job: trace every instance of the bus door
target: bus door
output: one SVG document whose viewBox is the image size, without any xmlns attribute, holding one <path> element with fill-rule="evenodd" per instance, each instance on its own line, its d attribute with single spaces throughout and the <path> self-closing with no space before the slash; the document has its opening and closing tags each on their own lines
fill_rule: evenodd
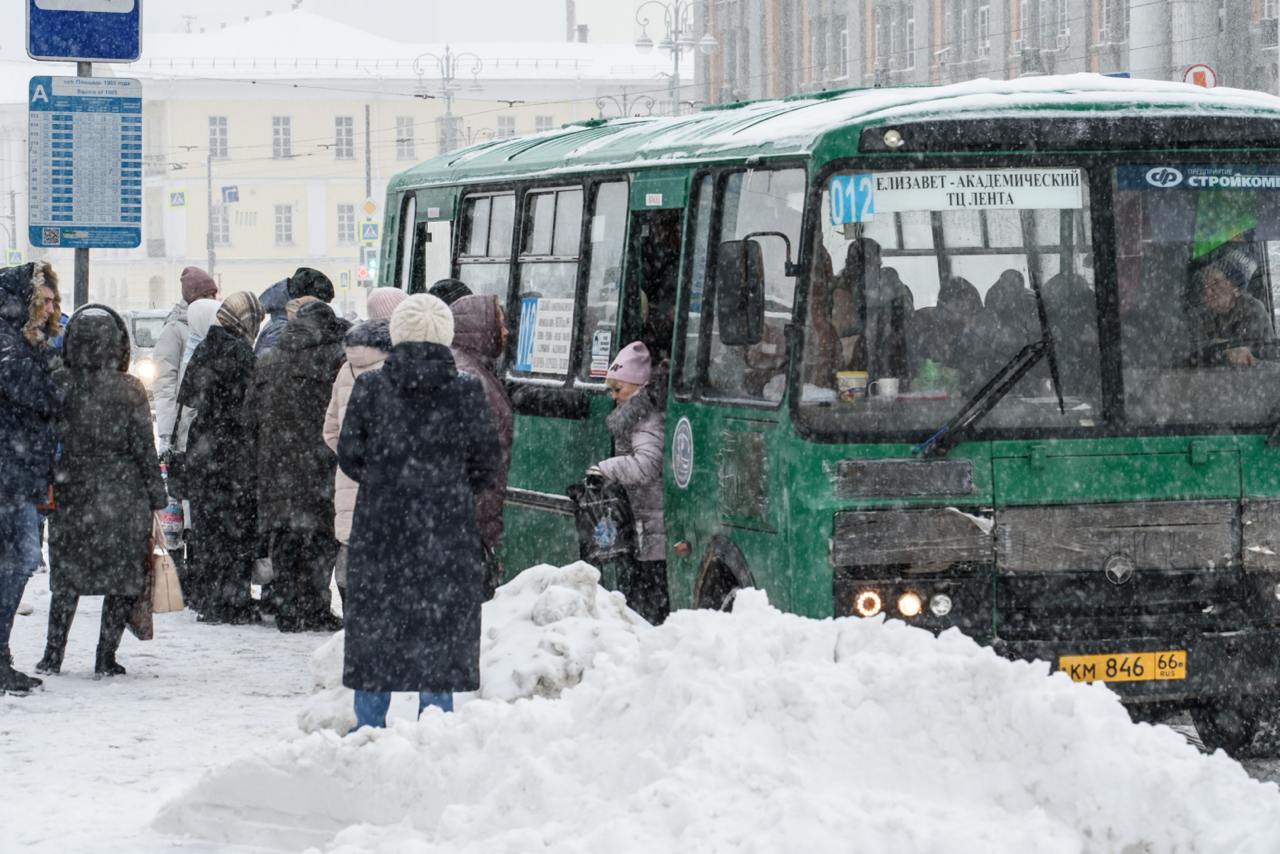
<svg viewBox="0 0 1280 854">
<path fill-rule="evenodd" d="M 587 468 L 610 455 L 611 445 L 604 421 L 612 407 L 603 385 L 609 364 L 619 347 L 625 251 L 627 243 L 628 183 L 620 178 L 527 190 L 520 199 L 516 233 L 516 280 L 508 306 L 509 337 L 506 375 L 515 414 L 515 434 L 505 516 L 504 562 L 510 573 L 538 563 L 566 564 L 579 558 L 572 508 L 566 487 L 582 479 Z"/>
<path fill-rule="evenodd" d="M 668 549 L 668 576 L 672 607 L 724 607 L 739 587 L 766 586 L 782 608 L 790 606 L 790 556 L 787 543 L 788 473 L 783 459 L 789 355 L 787 328 L 793 321 L 805 179 L 802 168 L 728 169 L 696 176 L 690 205 L 672 383 L 666 421 L 668 462 L 665 474 L 664 507 Z M 752 281 L 747 296 L 742 283 Z"/>
</svg>

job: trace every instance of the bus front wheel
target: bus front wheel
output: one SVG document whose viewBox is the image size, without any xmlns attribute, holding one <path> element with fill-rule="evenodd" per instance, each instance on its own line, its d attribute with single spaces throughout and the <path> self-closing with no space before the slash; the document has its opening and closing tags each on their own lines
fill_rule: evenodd
<svg viewBox="0 0 1280 854">
<path fill-rule="evenodd" d="M 741 551 L 732 542 L 722 535 L 715 535 L 712 540 L 700 568 L 694 594 L 695 608 L 727 611 L 732 610 L 734 599 L 739 590 L 755 586 Z"/>
<path fill-rule="evenodd" d="M 1203 744 L 1210 751 L 1221 748 L 1234 758 L 1271 758 L 1280 755 L 1280 696 L 1244 696 L 1211 701 L 1191 710 L 1191 716 Z"/>
</svg>

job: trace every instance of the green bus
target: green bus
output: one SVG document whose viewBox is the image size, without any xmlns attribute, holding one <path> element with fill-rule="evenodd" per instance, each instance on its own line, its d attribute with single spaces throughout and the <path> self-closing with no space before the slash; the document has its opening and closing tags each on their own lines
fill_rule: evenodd
<svg viewBox="0 0 1280 854">
<path fill-rule="evenodd" d="M 1280 99 L 1257 93 L 1079 75 L 934 87 L 846 91 L 716 107 L 689 116 L 587 121 L 531 137 L 499 139 L 440 156 L 398 175 L 389 185 L 380 284 L 418 292 L 448 275 L 505 303 L 511 332 L 503 369 L 517 413 L 503 556 L 508 569 L 578 558 L 568 486 L 610 451 L 603 374 L 619 346 L 638 338 L 670 363 L 664 483 L 669 588 L 673 607 L 725 607 L 739 588 L 762 587 L 778 607 L 810 617 L 887 615 L 936 632 L 954 627 L 1010 658 L 1045 660 L 1077 681 L 1105 681 L 1143 718 L 1189 710 L 1206 745 L 1239 753 L 1271 749 L 1280 711 L 1280 365 L 1271 264 L 1280 269 Z"/>
</svg>

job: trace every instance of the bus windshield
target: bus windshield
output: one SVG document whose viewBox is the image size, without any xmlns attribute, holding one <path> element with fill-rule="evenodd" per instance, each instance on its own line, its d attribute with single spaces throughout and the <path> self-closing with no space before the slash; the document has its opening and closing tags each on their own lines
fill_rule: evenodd
<svg viewBox="0 0 1280 854">
<path fill-rule="evenodd" d="M 1137 424 L 1255 425 L 1276 420 L 1280 390 L 1280 351 L 1275 340 L 1271 269 L 1280 259 L 1280 168 L 1267 166 L 1148 165 L 1116 167 L 1112 176 L 1115 197 L 1117 270 L 1126 419 Z"/>
<path fill-rule="evenodd" d="M 1088 185 L 1080 168 L 1011 168 L 839 173 L 829 179 L 822 200 L 806 316 L 806 333 L 798 413 L 808 428 L 821 432 L 917 435 L 941 426 L 996 372 L 1027 345 L 1044 337 L 1033 288 L 1040 287 L 1054 346 L 1066 413 L 1060 409 L 1046 359 L 1033 368 L 982 422 L 985 428 L 1095 427 L 1100 406 L 1099 337 L 1093 279 Z"/>
</svg>

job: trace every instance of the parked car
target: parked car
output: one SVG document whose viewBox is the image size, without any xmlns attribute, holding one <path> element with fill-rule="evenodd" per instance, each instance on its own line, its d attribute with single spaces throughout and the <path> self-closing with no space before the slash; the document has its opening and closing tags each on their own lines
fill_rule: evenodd
<svg viewBox="0 0 1280 854">
<path fill-rule="evenodd" d="M 168 314 L 168 310 L 132 310 L 125 312 L 126 324 L 128 328 L 131 348 L 131 357 L 130 372 L 142 381 L 149 394 L 153 382 L 157 374 L 157 369 L 152 357 L 152 353 Z"/>
</svg>

